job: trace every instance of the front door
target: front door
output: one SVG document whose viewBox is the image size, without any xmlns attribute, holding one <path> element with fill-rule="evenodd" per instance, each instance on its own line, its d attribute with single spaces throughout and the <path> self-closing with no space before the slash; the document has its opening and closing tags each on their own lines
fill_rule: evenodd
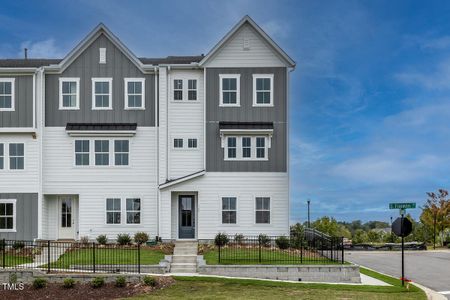
<svg viewBox="0 0 450 300">
<path fill-rule="evenodd" d="M 187 196 L 180 195 L 179 198 L 179 239 L 194 239 L 195 237 L 195 197 L 191 195 Z"/>
<path fill-rule="evenodd" d="M 59 224 L 59 232 L 58 239 L 74 239 L 74 219 L 73 198 L 66 196 L 59 198 L 59 210 L 58 214 Z"/>
</svg>

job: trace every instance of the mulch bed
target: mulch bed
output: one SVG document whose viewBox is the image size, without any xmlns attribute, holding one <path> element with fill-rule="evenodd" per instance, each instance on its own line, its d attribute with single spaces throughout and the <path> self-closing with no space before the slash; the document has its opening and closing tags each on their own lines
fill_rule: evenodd
<svg viewBox="0 0 450 300">
<path fill-rule="evenodd" d="M 76 300 L 105 299 L 112 299 L 125 298 L 138 295 L 150 293 L 156 290 L 165 288 L 171 285 L 175 282 L 173 278 L 169 277 L 158 277 L 157 280 L 158 283 L 156 287 L 147 286 L 142 283 L 130 283 L 125 287 L 120 288 L 115 286 L 114 283 L 108 283 L 100 288 L 92 288 L 89 283 L 76 283 L 74 288 L 64 288 L 61 283 L 50 283 L 44 288 L 40 289 L 36 289 L 29 285 L 25 286 L 24 290 L 20 291 L 0 290 L 1 299 L 31 299 L 35 300 L 44 299 L 61 299 L 68 298 Z"/>
</svg>

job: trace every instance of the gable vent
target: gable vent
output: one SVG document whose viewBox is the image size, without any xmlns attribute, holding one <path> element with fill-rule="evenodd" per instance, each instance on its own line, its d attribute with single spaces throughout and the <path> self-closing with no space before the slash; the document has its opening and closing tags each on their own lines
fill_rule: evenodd
<svg viewBox="0 0 450 300">
<path fill-rule="evenodd" d="M 105 64 L 106 62 L 106 48 L 99 48 L 99 63 L 101 64 Z"/>
<path fill-rule="evenodd" d="M 243 50 L 250 50 L 250 39 L 249 34 L 244 34 L 243 41 Z"/>
</svg>

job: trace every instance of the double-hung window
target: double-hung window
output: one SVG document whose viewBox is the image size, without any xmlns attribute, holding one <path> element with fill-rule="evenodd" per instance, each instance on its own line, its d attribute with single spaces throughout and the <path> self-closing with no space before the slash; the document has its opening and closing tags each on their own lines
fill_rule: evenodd
<svg viewBox="0 0 450 300">
<path fill-rule="evenodd" d="M 78 166 L 87 166 L 89 165 L 89 161 L 90 145 L 89 146 L 90 141 L 88 140 L 75 140 L 75 165 Z"/>
<path fill-rule="evenodd" d="M 15 231 L 16 227 L 16 200 L 12 199 L 0 199 L 0 232 L 8 232 Z"/>
<path fill-rule="evenodd" d="M 219 74 L 220 86 L 220 106 L 240 106 L 240 74 Z"/>
<path fill-rule="evenodd" d="M 109 224 L 120 224 L 121 222 L 121 199 L 119 198 L 110 198 L 106 199 L 106 223 Z"/>
<path fill-rule="evenodd" d="M 125 109 L 145 109 L 145 78 L 125 78 Z"/>
<path fill-rule="evenodd" d="M 0 170 L 3 170 L 4 168 L 4 144 L 2 143 L 0 143 Z"/>
<path fill-rule="evenodd" d="M 23 170 L 24 168 L 25 161 L 23 160 L 25 159 L 24 154 L 24 144 L 22 143 L 10 143 L 9 146 L 9 169 L 14 170 Z"/>
<path fill-rule="evenodd" d="M 75 109 L 79 109 L 79 104 L 80 78 L 59 78 L 59 109 L 64 110 Z"/>
<path fill-rule="evenodd" d="M 14 103 L 15 101 L 14 96 L 15 86 L 14 88 L 15 83 L 15 79 L 13 78 L 0 78 L 0 111 L 14 111 Z"/>
<path fill-rule="evenodd" d="M 197 100 L 197 80 L 195 79 L 189 79 L 188 82 L 188 100 L 194 101 L 192 100 Z"/>
<path fill-rule="evenodd" d="M 172 82 L 174 83 L 173 86 L 174 97 L 173 99 L 178 101 L 183 100 L 183 80 L 181 79 L 176 79 Z"/>
<path fill-rule="evenodd" d="M 268 160 L 268 146 L 270 147 L 268 140 L 271 137 L 263 136 L 225 136 L 224 146 L 225 148 L 224 154 L 225 154 L 224 158 L 227 160 Z"/>
<path fill-rule="evenodd" d="M 138 198 L 127 198 L 126 201 L 126 220 L 127 224 L 140 224 L 141 220 L 141 200 Z"/>
<path fill-rule="evenodd" d="M 265 138 L 266 137 L 256 137 L 256 158 L 265 158 L 266 156 Z"/>
<path fill-rule="evenodd" d="M 100 110 L 105 109 L 112 109 L 112 78 L 92 78 L 92 109 Z"/>
<path fill-rule="evenodd" d="M 270 224 L 270 197 L 256 197 L 256 211 L 255 222 L 258 224 Z"/>
<path fill-rule="evenodd" d="M 253 74 L 253 106 L 273 106 L 273 74 Z"/>
<path fill-rule="evenodd" d="M 174 141 L 174 148 L 183 148 L 183 139 L 181 138 L 175 138 Z"/>
<path fill-rule="evenodd" d="M 235 137 L 228 137 L 227 140 L 227 157 L 230 159 L 236 158 L 237 152 L 237 138 Z"/>
<path fill-rule="evenodd" d="M 108 166 L 109 164 L 109 140 L 95 140 L 95 165 L 100 166 Z"/>
<path fill-rule="evenodd" d="M 245 158 L 251 158 L 251 138 L 249 137 L 242 137 L 242 157 Z"/>
<path fill-rule="evenodd" d="M 115 165 L 118 166 L 124 166 L 129 165 L 129 141 L 127 140 L 116 140 L 114 141 L 115 161 Z"/>
<path fill-rule="evenodd" d="M 236 206 L 237 198 L 235 197 L 222 197 L 222 224 L 236 224 L 237 216 L 237 211 Z"/>
<path fill-rule="evenodd" d="M 197 139 L 195 138 L 189 138 L 188 141 L 188 148 L 192 149 L 197 148 Z"/>
</svg>

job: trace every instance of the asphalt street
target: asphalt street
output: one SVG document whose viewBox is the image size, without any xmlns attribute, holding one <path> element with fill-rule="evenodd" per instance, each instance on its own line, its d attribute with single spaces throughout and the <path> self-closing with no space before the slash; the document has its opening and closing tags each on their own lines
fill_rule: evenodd
<svg viewBox="0 0 450 300">
<path fill-rule="evenodd" d="M 450 251 L 405 251 L 405 277 L 415 282 L 441 293 L 450 300 Z M 345 253 L 345 260 L 355 263 L 398 278 L 401 278 L 401 252 L 379 251 L 352 251 Z"/>
</svg>

